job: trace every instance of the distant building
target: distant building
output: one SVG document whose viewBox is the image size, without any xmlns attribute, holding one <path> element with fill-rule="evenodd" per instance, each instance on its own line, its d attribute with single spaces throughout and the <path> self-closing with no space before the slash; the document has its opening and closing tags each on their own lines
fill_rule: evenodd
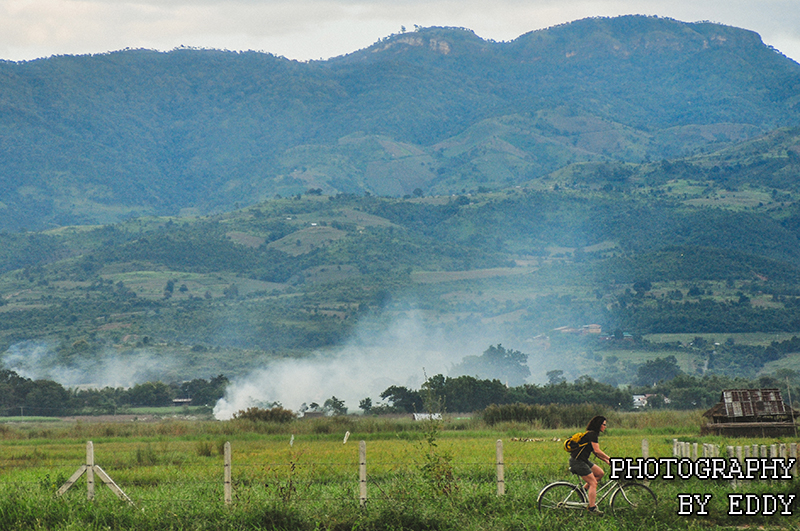
<svg viewBox="0 0 800 531">
<path fill-rule="evenodd" d="M 189 398 L 176 398 L 172 400 L 174 406 L 186 406 L 191 405 L 193 399 Z"/>
<path fill-rule="evenodd" d="M 800 414 L 784 402 L 779 389 L 730 389 L 723 391 L 719 402 L 702 415 L 708 419 L 708 423 L 701 429 L 701 435 L 725 435 L 737 437 L 773 437 L 789 435 L 794 435 L 796 427 L 794 420 Z"/>
<path fill-rule="evenodd" d="M 656 394 L 644 394 L 642 395 L 633 395 L 633 408 L 638 409 L 643 408 L 647 406 L 651 398 L 654 398 L 664 404 L 670 404 L 671 402 L 669 398 Z"/>
<path fill-rule="evenodd" d="M 412 413 L 412 417 L 415 421 L 430 420 L 442 420 L 442 415 L 439 413 Z"/>
</svg>

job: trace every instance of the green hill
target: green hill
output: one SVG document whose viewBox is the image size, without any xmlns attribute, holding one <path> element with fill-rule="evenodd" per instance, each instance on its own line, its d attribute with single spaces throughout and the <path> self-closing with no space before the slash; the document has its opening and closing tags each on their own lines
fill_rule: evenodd
<svg viewBox="0 0 800 531">
<path fill-rule="evenodd" d="M 410 356 L 418 343 L 453 356 L 451 366 L 498 343 L 526 353 L 536 382 L 555 369 L 572 379 L 586 373 L 613 384 L 632 382 L 644 361 L 671 355 L 685 372 L 754 376 L 770 363 L 788 365 L 795 343 L 769 346 L 800 332 L 800 249 L 798 89 L 800 66 L 764 45 L 753 32 L 707 23 L 689 24 L 649 16 L 585 20 L 527 34 L 507 43 L 486 42 L 464 29 L 432 28 L 390 36 L 367 49 L 327 61 L 299 63 L 265 54 L 182 49 L 165 54 L 143 50 L 0 64 L 0 348 L 4 360 L 77 375 L 117 358 L 132 368 L 143 355 L 162 380 L 241 375 L 276 359 L 355 349 L 374 353 L 389 344 L 394 357 Z"/>
<path fill-rule="evenodd" d="M 679 157 L 700 148 L 716 149 L 786 126 L 798 126 L 800 66 L 762 43 L 753 32 L 709 23 L 688 24 L 669 19 L 629 16 L 609 19 L 589 19 L 530 33 L 508 43 L 485 41 L 465 29 L 429 28 L 390 36 L 364 50 L 327 61 L 300 63 L 267 54 L 180 49 L 165 53 L 137 49 L 91 56 L 58 56 L 29 62 L 0 64 L 0 228 L 12 230 L 113 222 L 143 215 L 207 214 L 316 188 L 327 194 L 349 193 L 405 196 L 419 189 L 430 195 L 518 185 L 576 162 L 614 160 L 632 162 Z"/>
</svg>

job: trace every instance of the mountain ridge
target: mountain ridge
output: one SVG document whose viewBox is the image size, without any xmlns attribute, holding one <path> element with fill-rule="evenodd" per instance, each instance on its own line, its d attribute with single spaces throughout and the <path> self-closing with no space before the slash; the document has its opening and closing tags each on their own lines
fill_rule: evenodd
<svg viewBox="0 0 800 531">
<path fill-rule="evenodd" d="M 686 23 L 654 17 L 629 16 L 606 19 L 587 19 L 522 35 L 511 42 L 488 42 L 464 28 L 421 28 L 413 32 L 392 35 L 363 50 L 325 61 L 302 63 L 264 53 L 185 49 L 163 52 L 131 50 L 91 56 L 61 56 L 22 63 L 0 62 L 0 229 L 13 230 L 91 223 L 107 223 L 138 216 L 220 212 L 278 195 L 292 195 L 319 188 L 328 194 L 351 193 L 403 196 L 421 188 L 425 193 L 450 194 L 480 187 L 503 187 L 542 177 L 573 162 L 615 159 L 632 162 L 683 156 L 698 148 L 714 149 L 800 122 L 800 66 L 764 45 L 754 32 L 707 23 Z M 397 146 L 404 146 L 418 158 L 398 156 Z"/>
</svg>

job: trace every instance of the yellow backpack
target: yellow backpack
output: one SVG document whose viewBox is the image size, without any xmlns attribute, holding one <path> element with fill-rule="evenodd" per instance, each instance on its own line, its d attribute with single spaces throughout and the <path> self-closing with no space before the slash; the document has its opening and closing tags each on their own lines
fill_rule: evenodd
<svg viewBox="0 0 800 531">
<path fill-rule="evenodd" d="M 565 451 L 571 453 L 575 451 L 588 444 L 588 441 L 580 445 L 580 441 L 587 432 L 578 432 L 573 435 L 565 440 L 563 447 Z"/>
</svg>

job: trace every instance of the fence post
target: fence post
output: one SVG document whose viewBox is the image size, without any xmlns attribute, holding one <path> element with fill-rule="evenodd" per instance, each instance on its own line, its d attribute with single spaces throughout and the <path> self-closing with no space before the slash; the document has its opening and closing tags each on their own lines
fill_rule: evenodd
<svg viewBox="0 0 800 531">
<path fill-rule="evenodd" d="M 697 461 L 698 459 L 698 443 L 693 443 L 692 446 L 692 460 Z"/>
<path fill-rule="evenodd" d="M 87 497 L 91 502 L 94 498 L 95 490 L 95 483 L 94 478 L 96 473 L 101 480 L 120 498 L 133 505 L 132 501 L 116 484 L 100 466 L 94 464 L 94 458 L 93 445 L 92 441 L 88 441 L 86 448 L 86 464 L 82 465 L 78 469 L 57 492 L 55 496 L 62 496 L 85 472 L 87 475 Z"/>
<path fill-rule="evenodd" d="M 365 507 L 367 500 L 367 480 L 366 457 L 366 441 L 363 440 L 359 442 L 359 491 L 360 507 Z"/>
<path fill-rule="evenodd" d="M 647 439 L 642 439 L 641 445 L 642 451 L 642 456 L 645 461 L 648 457 L 649 459 L 649 443 Z"/>
<path fill-rule="evenodd" d="M 673 457 L 679 457 L 678 447 L 678 443 L 679 444 L 677 439 L 673 439 Z"/>
<path fill-rule="evenodd" d="M 87 485 L 87 500 L 93 500 L 95 495 L 94 474 L 94 463 L 93 442 L 88 440 L 86 447 L 86 463 Z"/>
<path fill-rule="evenodd" d="M 229 506 L 232 502 L 232 459 L 231 444 L 229 441 L 224 444 L 224 503 Z"/>
<path fill-rule="evenodd" d="M 497 481 L 497 495 L 502 497 L 505 493 L 504 472 L 503 445 L 502 440 L 498 439 L 496 442 L 496 459 Z"/>
</svg>

